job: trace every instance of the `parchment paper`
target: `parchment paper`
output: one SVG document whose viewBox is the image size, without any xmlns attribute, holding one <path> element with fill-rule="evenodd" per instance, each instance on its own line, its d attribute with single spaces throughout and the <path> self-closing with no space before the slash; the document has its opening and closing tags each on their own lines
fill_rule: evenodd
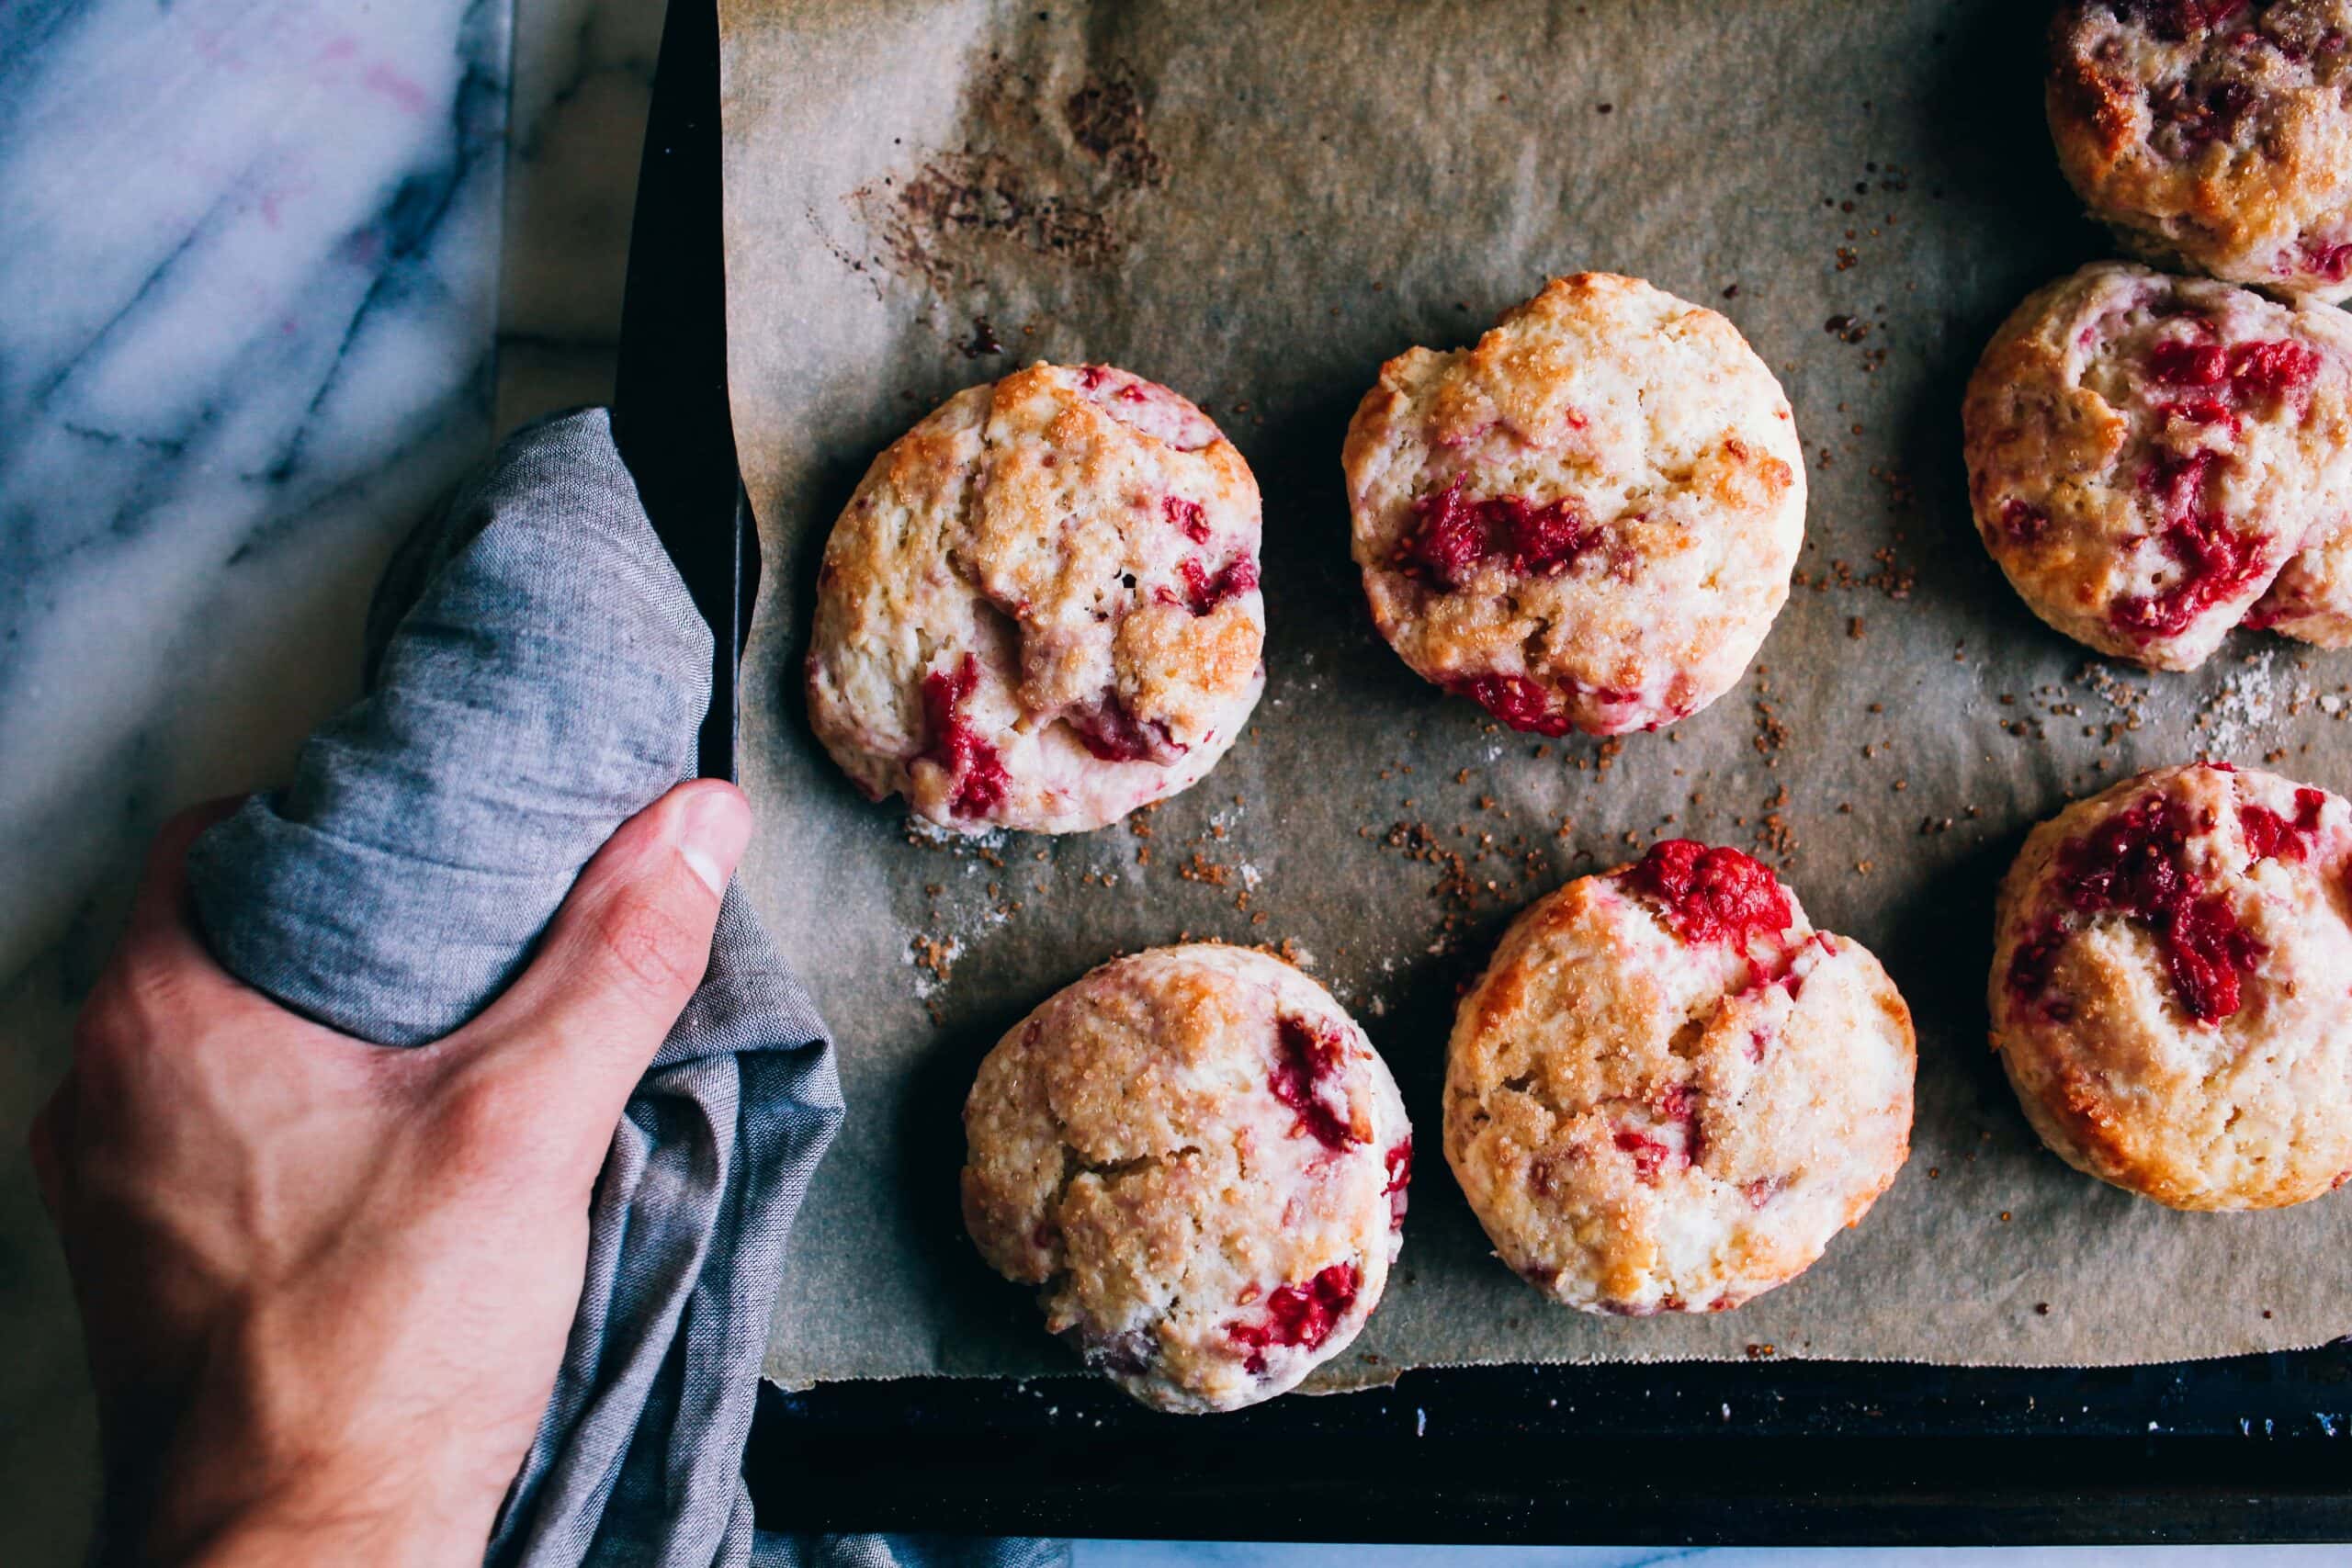
<svg viewBox="0 0 2352 1568">
<path fill-rule="evenodd" d="M 764 822 L 747 885 L 840 1035 L 851 1118 L 801 1216 L 765 1367 L 774 1380 L 1069 1371 L 1027 1295 L 979 1264 L 957 1219 L 958 1107 L 979 1055 L 1028 1008 L 1102 959 L 1188 935 L 1283 943 L 1362 1018 L 1404 1088 L 1422 1149 L 1398 1277 L 1335 1381 L 1367 1381 L 1422 1363 L 1764 1356 L 2077 1364 L 2184 1359 L 2309 1345 L 2346 1331 L 2352 1194 L 2265 1216 L 2177 1215 L 2070 1172 L 2030 1134 L 1984 1043 L 1992 887 L 2032 822 L 2123 773 L 2205 751 L 2352 786 L 2351 660 L 2247 634 L 2199 675 L 2152 678 L 2098 664 L 2030 618 L 1969 529 L 1957 439 L 1960 389 L 1991 328 L 2029 288 L 2108 249 L 2058 180 L 2038 105 L 2041 4 L 1374 4 L 724 3 L 730 378 L 746 478 L 763 528 L 767 571 L 747 672 L 747 782 Z M 798 690 L 813 566 L 830 524 L 876 451 L 953 390 L 1036 358 L 1112 361 L 1186 391 L 1223 423 L 1262 484 L 1271 682 L 1251 732 L 1205 783 L 1128 829 L 946 848 L 854 795 L 809 737 Z M 1751 847 L 1781 866 L 1818 924 L 1872 946 L 1916 1010 L 1921 1057 L 1914 1155 L 1894 1189 L 1804 1278 L 1730 1315 L 1603 1322 L 1547 1305 L 1493 1260 L 1440 1155 L 1438 1092 L 1453 999 L 1513 909 L 1567 876 L 1620 862 L 1662 831 Z M 1583 267 L 1630 272 L 1728 313 L 1783 378 L 1812 461 L 1804 577 L 1742 687 L 1665 734 L 1542 746 L 1419 682 L 1374 636 L 1351 562 L 1338 457 L 1346 418 L 1384 359 L 1414 344 L 1461 344 L 1551 275 Z"/>
</svg>

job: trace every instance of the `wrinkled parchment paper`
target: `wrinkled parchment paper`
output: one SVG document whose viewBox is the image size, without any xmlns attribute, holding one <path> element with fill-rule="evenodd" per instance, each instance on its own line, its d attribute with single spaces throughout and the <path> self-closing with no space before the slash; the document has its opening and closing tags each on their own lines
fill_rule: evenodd
<svg viewBox="0 0 2352 1568">
<path fill-rule="evenodd" d="M 2351 660 L 2246 634 L 2199 675 L 2153 678 L 2100 664 L 2030 619 L 1969 528 L 1957 438 L 1960 388 L 1991 328 L 2030 288 L 2107 250 L 2058 179 L 2038 106 L 2041 4 L 1618 3 L 1072 5 L 725 2 L 726 192 L 732 398 L 767 569 L 746 675 L 746 781 L 764 821 L 746 884 L 839 1033 L 851 1117 L 800 1218 L 765 1366 L 774 1380 L 1069 1371 L 1027 1297 L 978 1261 L 956 1215 L 960 1102 L 980 1055 L 1032 1005 L 1107 956 L 1189 935 L 1285 944 L 1363 1020 L 1405 1089 L 1421 1146 L 1400 1271 L 1338 1382 L 1430 1363 L 1792 1356 L 1972 1363 L 2130 1363 L 2312 1345 L 2352 1327 L 2339 1261 L 2352 1252 L 2352 1193 L 2271 1215 L 2177 1215 L 2074 1174 L 2035 1143 L 1984 1043 L 1993 886 L 2030 824 L 2122 773 L 2205 752 L 2352 787 Z M 948 393 L 1034 359 L 1115 361 L 1209 407 L 1262 484 L 1271 682 L 1250 734 L 1204 783 L 1129 829 L 944 846 L 855 795 L 810 739 L 798 688 L 814 564 L 831 523 L 875 452 Z M 1439 1153 L 1439 1089 L 1453 999 L 1511 912 L 1567 876 L 1617 863 L 1661 831 L 1746 846 L 1781 865 L 1817 923 L 1874 948 L 1917 1012 L 1921 1054 L 1914 1155 L 1893 1190 L 1804 1277 L 1732 1314 L 1604 1322 L 1550 1306 L 1493 1260 Z M 1668 733 L 1543 746 L 1420 682 L 1374 637 L 1351 562 L 1338 457 L 1347 418 L 1384 359 L 1413 344 L 1460 345 L 1553 273 L 1626 271 L 1729 314 L 1783 379 L 1811 461 L 1804 578 L 1742 686 Z"/>
</svg>

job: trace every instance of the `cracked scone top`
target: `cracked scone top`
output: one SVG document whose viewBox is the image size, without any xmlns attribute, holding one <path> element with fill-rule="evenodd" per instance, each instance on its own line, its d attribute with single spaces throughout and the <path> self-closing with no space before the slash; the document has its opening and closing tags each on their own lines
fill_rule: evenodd
<svg viewBox="0 0 2352 1568">
<path fill-rule="evenodd" d="M 834 760 L 871 798 L 902 793 L 917 814 L 952 830 L 1086 831 L 1185 789 L 1206 774 L 1240 732 L 1263 686 L 1259 491 L 1241 457 L 1197 408 L 1168 389 L 1107 367 L 1036 365 L 951 398 L 877 457 L 834 526 L 821 562 L 807 679 L 812 727 Z"/>
<path fill-rule="evenodd" d="M 2047 1145 L 2077 1169 L 2177 1209 L 2269 1209 L 2326 1193 L 2352 1172 L 2352 942 L 2346 878 L 2352 853 L 2352 812 L 2341 797 L 2267 773 L 2199 763 L 2151 771 L 2071 807 L 2032 831 L 2000 889 L 1989 998 L 1995 1045 L 2030 1122 Z"/>
<path fill-rule="evenodd" d="M 2352 508 L 2352 319 L 2332 305 L 2283 306 L 2233 286 L 2106 262 L 2089 266 L 2028 297 L 1997 331 L 1971 378 L 1963 406 L 1964 447 L 1973 513 L 1982 540 L 2030 608 L 2052 627 L 2098 650 L 2164 671 L 2195 669 L 2241 624 L 2335 648 L 2352 641 L 2352 567 L 2341 537 Z"/>
<path fill-rule="evenodd" d="M 966 1225 L 984 1258 L 1008 1280 L 1038 1286 L 1048 1328 L 1140 1403 L 1184 1413 L 1235 1409 L 1283 1393 L 1351 1342 L 1380 1299 L 1399 1245 L 1411 1156 L 1410 1128 L 1390 1074 L 1360 1029 L 1318 984 L 1280 960 L 1245 948 L 1192 943 L 1150 951 L 1102 965 L 1047 1000 L 1003 1038 L 982 1062 L 964 1111 L 968 1156 L 961 1179 Z"/>
<path fill-rule="evenodd" d="M 1805 484 L 1793 418 L 1777 380 L 1726 319 L 1630 277 L 1589 273 L 1557 279 L 1500 318 L 1472 349 L 1442 353 L 1418 347 L 1386 363 L 1352 418 L 1343 454 L 1357 561 L 1378 629 L 1416 673 L 1526 731 L 1611 734 L 1662 726 L 1707 705 L 1738 679 L 1784 601 L 1803 537 Z"/>
<path fill-rule="evenodd" d="M 1813 931 L 1792 895 L 1760 863 L 1735 850 L 1667 840 L 1633 865 L 1573 881 L 1534 903 L 1510 927 L 1485 974 L 1460 1004 L 1447 1055 L 1445 1156 L 1502 1261 L 1551 1299 L 1587 1312 L 1619 1314 L 1728 1310 L 1802 1272 L 1887 1189 L 1908 1154 L 1916 1055 L 1909 1010 L 1873 956 L 1854 941 Z"/>
<path fill-rule="evenodd" d="M 2052 23 L 2046 107 L 2061 167 L 2086 205 L 2135 253 L 2160 263 L 2180 262 L 2218 277 L 2331 300 L 2352 293 L 2352 3 L 2341 0 L 2077 0 L 2060 8 Z"/>
</svg>

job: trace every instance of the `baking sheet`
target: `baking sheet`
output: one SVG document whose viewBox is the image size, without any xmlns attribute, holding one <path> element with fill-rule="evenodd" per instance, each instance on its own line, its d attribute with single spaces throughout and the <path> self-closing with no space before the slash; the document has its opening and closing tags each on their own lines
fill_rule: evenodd
<svg viewBox="0 0 2352 1568">
<path fill-rule="evenodd" d="M 2352 786 L 2352 660 L 2246 634 L 2199 674 L 2154 678 L 2098 662 L 2030 619 L 1969 528 L 1957 438 L 1960 388 L 1991 327 L 2030 288 L 2107 250 L 2058 179 L 2039 110 L 2040 4 L 1375 4 L 723 3 L 729 378 L 746 480 L 763 528 L 767 570 L 746 668 L 744 776 L 763 820 L 744 880 L 837 1031 L 851 1116 L 800 1216 L 764 1368 L 773 1380 L 1069 1371 L 1026 1295 L 980 1265 L 956 1216 L 960 1100 L 981 1054 L 1040 998 L 1116 953 L 1193 936 L 1282 945 L 1361 1017 L 1403 1087 L 1423 1148 L 1399 1271 L 1372 1324 L 1328 1380 L 1343 1386 L 1420 1364 L 1781 1356 L 2028 1365 L 2164 1361 L 2311 1345 L 2352 1328 L 2335 1262 L 2352 1243 L 2352 1197 L 2265 1215 L 2177 1215 L 2077 1176 L 2039 1148 L 1984 1044 L 1993 886 L 2031 823 L 2124 773 L 2203 752 Z M 1250 734 L 1201 786 L 1134 823 L 1083 836 L 949 844 L 855 795 L 809 737 L 798 689 L 813 568 L 830 524 L 876 451 L 950 392 L 1035 358 L 1115 361 L 1207 406 L 1251 463 L 1264 492 L 1270 684 Z M 1516 908 L 1666 833 L 1743 845 L 1781 865 L 1817 923 L 1881 954 L 1917 1016 L 1921 1066 L 1913 1158 L 1890 1194 L 1806 1276 L 1729 1315 L 1599 1321 L 1547 1305 L 1492 1259 L 1437 1150 L 1443 1045 L 1454 996 Z M 1728 313 L 1783 379 L 1808 449 L 1811 501 L 1799 587 L 1742 686 L 1665 734 L 1544 744 L 1419 682 L 1374 636 L 1351 563 L 1338 455 L 1347 417 L 1384 359 L 1412 344 L 1462 344 L 1551 274 L 1623 270 Z"/>
</svg>

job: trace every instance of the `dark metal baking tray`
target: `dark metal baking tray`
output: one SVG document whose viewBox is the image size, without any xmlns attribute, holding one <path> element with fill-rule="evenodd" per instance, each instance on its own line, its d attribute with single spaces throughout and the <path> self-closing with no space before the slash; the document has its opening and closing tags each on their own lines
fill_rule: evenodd
<svg viewBox="0 0 2352 1568">
<path fill-rule="evenodd" d="M 1158 1416 L 1082 1376 L 1026 1382 L 933 1379 L 831 1384 L 796 1393 L 764 1386 L 744 1469 L 766 1529 L 1295 1540 L 1811 1543 L 2352 1540 L 2352 1339 L 2309 1351 L 2144 1368 L 2017 1370 L 1785 1361 L 1421 1370 L 1376 1393 L 1283 1400 L 1231 1416 Z M 691 423 L 724 364 L 718 243 L 718 27 L 710 0 L 679 0 L 670 6 L 649 131 L 624 325 L 624 396 L 652 484 L 708 520 L 707 549 L 673 545 L 707 611 L 747 606 L 757 558 L 726 442 Z M 696 399 L 630 398 L 636 385 L 701 388 Z M 721 637 L 722 691 L 732 686 L 731 639 Z"/>
</svg>

